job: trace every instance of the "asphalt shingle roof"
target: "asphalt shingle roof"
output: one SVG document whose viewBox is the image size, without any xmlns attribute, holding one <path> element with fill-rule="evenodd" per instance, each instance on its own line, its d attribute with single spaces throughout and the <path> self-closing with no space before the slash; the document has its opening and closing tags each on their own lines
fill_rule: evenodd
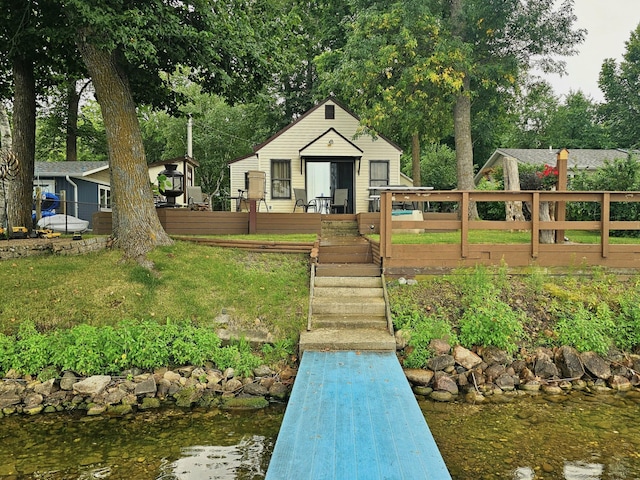
<svg viewBox="0 0 640 480">
<path fill-rule="evenodd" d="M 108 167 L 108 161 L 63 161 L 61 162 L 35 162 L 34 171 L 34 176 L 64 176 L 81 177 L 87 172 Z"/>
</svg>

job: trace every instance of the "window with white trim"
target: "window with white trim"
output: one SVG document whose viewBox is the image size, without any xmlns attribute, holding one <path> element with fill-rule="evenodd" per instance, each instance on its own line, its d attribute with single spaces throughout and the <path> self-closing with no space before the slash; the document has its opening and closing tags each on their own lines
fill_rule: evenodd
<svg viewBox="0 0 640 480">
<path fill-rule="evenodd" d="M 291 199 L 291 160 L 271 159 L 271 199 Z"/>
<path fill-rule="evenodd" d="M 389 160 L 371 160 L 370 163 L 370 169 L 369 174 L 370 178 L 369 183 L 370 187 L 383 186 L 389 185 Z"/>
<path fill-rule="evenodd" d="M 98 199 L 99 211 L 111 211 L 111 195 L 110 186 L 102 185 L 98 185 Z"/>
</svg>

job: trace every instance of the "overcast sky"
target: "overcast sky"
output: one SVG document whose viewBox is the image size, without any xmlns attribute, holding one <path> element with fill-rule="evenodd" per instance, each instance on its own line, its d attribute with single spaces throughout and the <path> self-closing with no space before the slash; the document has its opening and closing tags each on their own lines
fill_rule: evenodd
<svg viewBox="0 0 640 480">
<path fill-rule="evenodd" d="M 568 75 L 561 77 L 554 75 L 546 76 L 552 84 L 557 94 L 564 95 L 572 91 L 582 90 L 586 94 L 591 96 L 593 100 L 602 101 L 604 97 L 598 87 L 598 77 L 604 58 L 615 58 L 619 63 L 625 51 L 625 42 L 629 40 L 630 35 L 640 22 L 640 0 L 575 0 L 574 10 L 577 17 L 577 26 L 588 30 L 585 42 L 579 46 L 579 55 L 566 58 Z"/>
</svg>

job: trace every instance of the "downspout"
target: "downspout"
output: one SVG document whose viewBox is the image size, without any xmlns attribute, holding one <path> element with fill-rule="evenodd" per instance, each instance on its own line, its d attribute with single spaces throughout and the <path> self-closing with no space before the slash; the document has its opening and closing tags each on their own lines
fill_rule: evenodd
<svg viewBox="0 0 640 480">
<path fill-rule="evenodd" d="M 78 188 L 77 184 L 73 182 L 69 176 L 67 175 L 65 178 L 67 182 L 71 184 L 73 188 L 73 201 L 74 209 L 73 207 L 75 217 L 78 217 Z"/>
</svg>

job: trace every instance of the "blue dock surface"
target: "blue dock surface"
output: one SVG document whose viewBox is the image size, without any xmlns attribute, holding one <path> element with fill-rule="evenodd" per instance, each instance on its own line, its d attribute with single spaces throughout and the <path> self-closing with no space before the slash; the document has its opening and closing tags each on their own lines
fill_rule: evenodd
<svg viewBox="0 0 640 480">
<path fill-rule="evenodd" d="M 452 479 L 449 473 L 408 382 L 394 352 L 363 352 L 345 351 L 329 352 L 305 351 L 285 414 L 266 476 L 266 480 L 302 480 L 309 479 L 352 480 L 405 479 L 409 480 Z"/>
</svg>

